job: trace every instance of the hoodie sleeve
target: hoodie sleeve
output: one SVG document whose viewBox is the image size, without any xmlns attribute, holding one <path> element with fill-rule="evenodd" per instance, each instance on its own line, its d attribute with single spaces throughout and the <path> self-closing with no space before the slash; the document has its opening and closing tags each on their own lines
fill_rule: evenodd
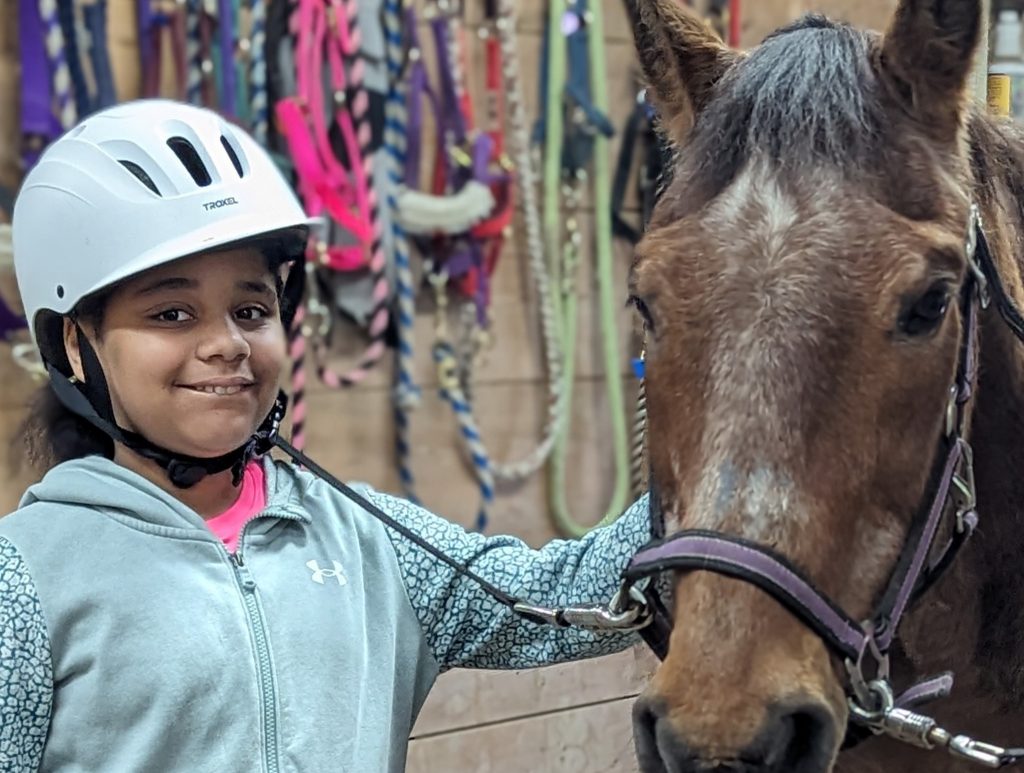
<svg viewBox="0 0 1024 773">
<path fill-rule="evenodd" d="M 49 640 L 41 605 L 33 582 L 23 558 L 14 545 L 4 537 L 0 537 L 0 770 L 34 771 L 40 768 L 49 727 L 53 688 Z"/>
<path fill-rule="evenodd" d="M 518 539 L 506 536 L 487 537 L 470 532 L 401 499 L 374 492 L 369 495 L 374 503 L 425 539 L 499 588 L 528 602 L 549 606 L 607 603 L 618 589 L 620 572 L 639 548 L 651 539 L 651 524 L 646 496 L 634 503 L 619 520 L 578 540 L 557 540 L 536 551 Z M 459 667 L 502 669 L 526 668 L 614 653 L 635 644 L 640 639 L 634 634 L 556 628 L 523 620 L 476 585 L 398 534 L 389 531 L 408 594 L 441 670 Z"/>
</svg>

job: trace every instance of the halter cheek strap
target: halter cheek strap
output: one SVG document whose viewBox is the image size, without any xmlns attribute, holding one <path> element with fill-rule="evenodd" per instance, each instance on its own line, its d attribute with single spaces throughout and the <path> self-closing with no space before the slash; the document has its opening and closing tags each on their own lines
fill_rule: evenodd
<svg viewBox="0 0 1024 773">
<path fill-rule="evenodd" d="M 91 104 L 88 85 L 81 57 L 75 17 L 75 0 L 57 0 L 57 12 L 64 40 L 64 51 L 71 81 L 73 94 L 76 110 L 79 115 L 84 116 L 91 112 Z"/>
<path fill-rule="evenodd" d="M 238 95 L 238 91 L 235 60 L 235 43 L 234 30 L 238 28 L 237 21 L 234 17 L 234 10 L 231 0 L 218 0 L 217 8 L 218 18 L 218 39 L 219 45 L 221 96 L 221 110 L 227 117 L 232 118 L 237 116 L 236 102 Z"/>
</svg>

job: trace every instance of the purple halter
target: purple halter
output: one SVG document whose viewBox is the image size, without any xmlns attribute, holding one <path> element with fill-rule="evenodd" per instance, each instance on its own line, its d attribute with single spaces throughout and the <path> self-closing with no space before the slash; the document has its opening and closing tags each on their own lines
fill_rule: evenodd
<svg viewBox="0 0 1024 773">
<path fill-rule="evenodd" d="M 450 59 L 448 20 L 442 13 L 429 20 L 429 24 L 438 58 L 439 88 L 436 93 L 428 89 L 421 62 L 410 86 L 410 104 L 416 108 L 410 110 L 409 132 L 411 137 L 422 119 L 420 101 L 422 93 L 427 95 L 436 113 L 438 132 L 439 157 L 444 165 L 447 180 L 457 189 L 472 179 L 487 185 L 499 179 L 488 170 L 492 150 L 492 138 L 485 132 L 470 135 L 458 96 L 455 74 L 456 63 Z M 445 259 L 445 270 L 450 278 L 459 278 L 475 267 L 478 271 L 479 280 L 474 299 L 478 324 L 485 327 L 487 323 L 488 280 L 483 248 L 479 240 L 468 233 L 455 238 L 450 244 Z M 464 150 L 468 157 L 464 164 L 456 163 L 444 149 L 447 137 L 456 148 Z M 420 148 L 410 152 L 410 162 L 418 161 Z M 406 169 L 419 170 L 410 163 Z"/>
</svg>

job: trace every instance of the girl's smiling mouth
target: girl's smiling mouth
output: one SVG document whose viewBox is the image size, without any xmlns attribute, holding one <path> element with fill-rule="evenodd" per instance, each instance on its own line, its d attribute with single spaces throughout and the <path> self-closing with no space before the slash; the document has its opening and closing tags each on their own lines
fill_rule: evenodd
<svg viewBox="0 0 1024 773">
<path fill-rule="evenodd" d="M 235 395 L 248 390 L 255 386 L 256 382 L 252 379 L 241 377 L 213 379 L 193 384 L 182 384 L 176 385 L 182 388 L 201 393 L 223 396 Z"/>
</svg>

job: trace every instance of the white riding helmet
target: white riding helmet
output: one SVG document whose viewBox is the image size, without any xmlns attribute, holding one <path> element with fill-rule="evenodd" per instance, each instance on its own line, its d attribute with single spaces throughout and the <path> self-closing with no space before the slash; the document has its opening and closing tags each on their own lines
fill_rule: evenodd
<svg viewBox="0 0 1024 773">
<path fill-rule="evenodd" d="M 304 247 L 310 223 L 293 191 L 266 152 L 247 134 L 210 110 L 167 100 L 141 100 L 116 106 L 92 115 L 54 142 L 27 176 L 16 201 L 13 216 L 14 259 L 16 275 L 30 329 L 46 360 L 62 365 L 64 347 L 54 340 L 54 323 L 87 296 L 128 277 L 182 257 L 258 237 L 279 236 L 287 240 L 294 258 Z"/>
<path fill-rule="evenodd" d="M 171 451 L 116 425 L 105 376 L 93 349 L 78 328 L 85 380 L 73 382 L 63 343 L 63 318 L 85 298 L 138 273 L 187 256 L 243 242 L 254 242 L 282 262 L 302 258 L 311 224 L 288 183 L 267 154 L 251 137 L 209 110 L 165 100 L 146 100 L 123 104 L 92 115 L 52 144 L 26 178 L 14 206 L 13 231 L 15 272 L 30 328 L 49 372 L 52 390 L 64 406 L 103 432 L 161 466 L 175 485 L 187 489 L 208 474 L 231 469 L 237 485 L 248 458 L 267 452 L 273 443 L 287 403 L 283 393 L 251 439 L 230 453 L 214 458 L 195 458 Z M 282 296 L 282 319 L 288 324 L 287 307 L 300 294 L 303 271 L 291 271 Z"/>
</svg>

